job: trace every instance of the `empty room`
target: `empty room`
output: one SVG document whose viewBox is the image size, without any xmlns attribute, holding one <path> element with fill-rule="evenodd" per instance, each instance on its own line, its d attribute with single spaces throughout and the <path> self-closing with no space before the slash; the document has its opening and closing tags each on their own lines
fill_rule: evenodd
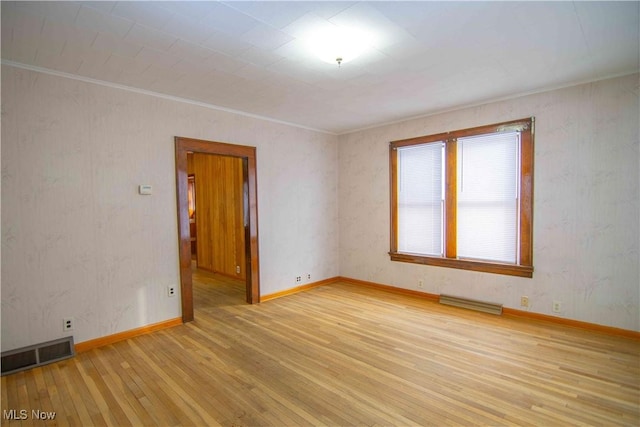
<svg viewBox="0 0 640 427">
<path fill-rule="evenodd" d="M 1 1 L 1 397 L 2 425 L 394 426 L 543 425 L 638 426 L 640 422 L 640 8 L 639 1 L 482 2 L 412 1 Z"/>
</svg>

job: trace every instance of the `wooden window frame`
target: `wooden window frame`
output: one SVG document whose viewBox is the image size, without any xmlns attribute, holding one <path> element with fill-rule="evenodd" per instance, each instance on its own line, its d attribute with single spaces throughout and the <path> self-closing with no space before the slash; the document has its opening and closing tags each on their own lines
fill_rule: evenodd
<svg viewBox="0 0 640 427">
<path fill-rule="evenodd" d="M 396 261 L 468 270 L 531 278 L 533 274 L 533 189 L 534 133 L 535 119 L 532 117 L 523 119 L 402 140 L 392 141 L 389 148 L 390 170 L 391 226 L 390 259 Z M 519 258 L 517 264 L 508 264 L 457 258 L 456 238 L 457 228 L 456 222 L 457 164 L 457 139 L 460 138 L 504 131 L 510 129 L 521 129 L 520 166 L 519 247 Z M 440 257 L 398 251 L 398 148 L 441 141 L 445 144 L 445 196 L 444 256 Z"/>
</svg>

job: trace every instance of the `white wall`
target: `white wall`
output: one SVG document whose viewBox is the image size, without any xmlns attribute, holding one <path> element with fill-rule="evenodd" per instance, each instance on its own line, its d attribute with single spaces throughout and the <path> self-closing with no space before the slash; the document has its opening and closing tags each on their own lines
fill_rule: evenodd
<svg viewBox="0 0 640 427">
<path fill-rule="evenodd" d="M 513 99 L 357 132 L 341 136 L 339 142 L 340 272 L 343 276 L 415 290 L 418 280 L 425 280 L 425 292 L 437 294 L 442 293 L 501 303 L 508 307 L 519 309 L 520 296 L 530 296 L 530 311 L 604 325 L 640 331 L 639 217 L 640 181 L 638 74 Z M 389 261 L 389 186 L 388 141 L 495 123 L 535 115 L 534 276 L 530 279 Z M 554 299 L 562 302 L 562 313 L 551 312 Z"/>
<path fill-rule="evenodd" d="M 76 317 L 75 340 L 80 342 L 181 316 L 179 298 L 166 298 L 166 286 L 179 284 L 173 136 L 179 135 L 258 147 L 258 196 L 262 295 L 294 287 L 296 275 L 312 274 L 312 282 L 339 275 L 415 290 L 418 279 L 426 280 L 425 292 L 451 294 L 504 303 L 508 307 L 519 308 L 520 295 L 529 295 L 532 311 L 551 315 L 552 300 L 563 301 L 563 317 L 640 331 L 639 298 L 640 159 L 638 136 L 638 75 L 583 85 L 381 127 L 338 137 L 206 108 L 31 71 L 2 66 L 2 351 L 64 336 L 61 318 Z M 389 261 L 389 208 L 388 141 L 513 119 L 536 116 L 534 278 L 527 279 Z M 137 196 L 137 184 L 153 184 L 155 193 L 149 197 Z"/>
<path fill-rule="evenodd" d="M 259 238 L 262 295 L 294 287 L 296 276 L 311 273 L 313 282 L 338 275 L 337 137 L 170 100 L 11 67 L 2 68 L 2 351 L 63 337 L 62 318 L 74 317 L 76 343 L 181 316 L 179 298 L 167 298 L 166 286 L 179 284 L 174 148 L 173 136 L 181 136 L 257 146 Z M 153 196 L 137 196 L 138 184 L 153 184 Z"/>
</svg>

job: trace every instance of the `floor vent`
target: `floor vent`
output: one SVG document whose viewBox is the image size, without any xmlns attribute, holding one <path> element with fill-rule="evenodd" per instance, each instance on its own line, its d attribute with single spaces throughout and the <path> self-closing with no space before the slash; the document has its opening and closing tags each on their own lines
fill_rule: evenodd
<svg viewBox="0 0 640 427">
<path fill-rule="evenodd" d="M 487 313 L 498 315 L 502 315 L 502 305 L 473 300 L 451 296 L 445 295 L 440 295 L 439 302 L 442 304 L 475 310 Z"/>
<path fill-rule="evenodd" d="M 1 372 L 2 376 L 29 369 L 37 366 L 41 366 L 46 364 L 73 357 L 75 352 L 74 347 L 73 336 L 67 337 L 10 351 L 2 352 L 1 359 Z"/>
</svg>

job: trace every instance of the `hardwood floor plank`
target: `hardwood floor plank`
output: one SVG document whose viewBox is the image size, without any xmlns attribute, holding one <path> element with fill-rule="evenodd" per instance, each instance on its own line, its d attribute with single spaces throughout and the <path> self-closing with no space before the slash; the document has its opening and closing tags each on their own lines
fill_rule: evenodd
<svg viewBox="0 0 640 427">
<path fill-rule="evenodd" d="M 138 425 L 142 424 L 142 419 L 138 416 L 137 411 L 139 411 L 139 402 L 126 392 L 122 378 L 114 370 L 111 366 L 119 366 L 116 364 L 109 363 L 105 356 L 108 352 L 99 352 L 91 359 L 96 370 L 104 382 L 101 392 L 103 394 L 109 393 L 115 402 L 109 404 L 110 409 L 112 407 L 123 410 L 118 416 L 120 425 Z"/>
<path fill-rule="evenodd" d="M 45 382 L 49 387 L 49 392 L 51 395 L 51 402 L 57 414 L 59 412 L 62 414 L 56 416 L 56 420 L 60 426 L 75 426 L 80 425 L 77 421 L 79 418 L 75 407 L 74 407 L 66 385 L 62 379 L 57 376 L 58 369 L 43 369 L 42 371 L 44 375 Z"/>
<path fill-rule="evenodd" d="M 77 409 L 74 403 L 67 383 L 66 376 L 61 373 L 65 363 L 57 363 L 52 365 L 51 364 L 51 369 L 44 370 L 50 374 L 53 379 L 53 386 L 57 389 L 62 401 L 62 406 L 55 406 L 57 415 L 56 418 L 62 426 L 66 424 L 73 426 L 81 425 L 81 421 L 84 417 L 81 415 L 81 411 Z"/>
<path fill-rule="evenodd" d="M 9 400 L 9 385 L 7 381 L 1 381 L 0 383 L 0 387 L 1 397 L 5 404 L 5 406 L 8 402 L 6 401 Z"/>
<path fill-rule="evenodd" d="M 28 394 L 26 381 L 26 377 L 29 375 L 24 372 L 19 372 L 16 376 L 16 385 L 18 398 L 16 407 L 20 410 L 27 410 L 30 417 L 30 401 Z M 33 420 L 29 418 L 22 421 L 20 425 L 29 426 L 33 426 Z"/>
<path fill-rule="evenodd" d="M 305 426 L 328 425 L 408 426 L 481 425 L 566 426 L 635 426 L 640 424 L 640 341 L 517 317 L 501 317 L 445 306 L 420 298 L 340 282 L 317 287 L 255 306 L 244 304 L 244 282 L 195 269 L 194 276 L 195 321 L 78 354 L 75 358 L 2 378 L 2 409 L 37 407 L 58 412 L 54 425 L 150 425 Z M 22 422 L 2 419 L 2 425 L 40 425 L 29 419 Z"/>
<path fill-rule="evenodd" d="M 21 420 L 14 418 L 14 414 L 10 411 L 20 411 L 20 404 L 18 400 L 18 393 L 17 380 L 12 382 L 12 384 L 7 385 L 7 391 L 8 395 L 14 398 L 2 398 L 2 410 L 10 412 L 6 417 L 3 411 L 2 426 L 17 426 L 21 425 Z"/>
<path fill-rule="evenodd" d="M 211 426 L 220 425 L 201 405 L 198 400 L 188 394 L 182 393 L 175 393 L 175 391 L 186 391 L 177 384 L 179 377 L 172 378 L 168 373 L 152 360 L 151 354 L 145 351 L 137 344 L 141 344 L 150 337 L 143 337 L 146 338 L 136 341 L 132 340 L 129 342 L 135 354 L 141 361 L 146 363 L 156 377 L 163 382 L 166 387 L 174 392 L 166 395 L 168 398 L 164 403 L 172 402 L 181 409 L 185 417 L 191 417 L 194 412 L 199 416 L 206 425 Z"/>
<path fill-rule="evenodd" d="M 156 374 L 156 370 L 147 363 L 136 363 L 142 353 L 134 342 L 127 342 L 127 346 L 118 346 L 118 352 L 128 361 L 124 368 L 133 381 L 133 387 L 137 390 L 140 404 L 148 411 L 153 411 L 155 425 L 181 425 L 187 420 L 194 424 L 203 422 L 184 402 L 179 396 L 180 390 L 171 389 L 169 384 Z"/>
<path fill-rule="evenodd" d="M 108 400 L 98 391 L 92 377 L 88 375 L 85 369 L 86 364 L 90 363 L 89 358 L 82 358 L 75 366 L 78 378 L 77 383 L 83 385 L 85 390 L 82 394 L 83 400 L 92 402 L 92 407 L 89 413 L 94 423 L 105 425 L 113 425 L 113 422 L 109 423 L 108 421 L 110 417 L 109 404 Z"/>
<path fill-rule="evenodd" d="M 159 345 L 167 347 L 175 341 L 168 337 L 149 337 L 148 342 L 142 344 L 150 358 L 152 358 L 158 369 L 162 369 L 174 382 L 171 390 L 179 389 L 181 402 L 176 402 L 182 409 L 185 417 L 191 419 L 195 424 L 211 423 L 213 419 L 220 419 L 225 416 L 221 408 L 225 405 L 221 403 L 229 397 L 220 393 L 214 393 L 214 389 L 207 388 L 205 378 L 210 377 L 210 370 L 204 365 L 196 361 L 191 352 L 187 361 L 179 352 L 151 353 Z M 200 402 L 200 405 L 193 406 L 192 402 Z M 151 342 L 151 338 L 158 342 Z M 212 381 L 217 382 L 217 377 Z"/>
</svg>

